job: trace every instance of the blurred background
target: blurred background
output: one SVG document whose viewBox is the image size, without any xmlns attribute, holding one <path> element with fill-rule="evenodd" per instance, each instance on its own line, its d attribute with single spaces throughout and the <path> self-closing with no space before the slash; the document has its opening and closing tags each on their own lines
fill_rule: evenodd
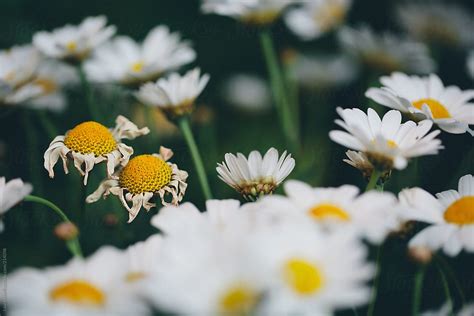
<svg viewBox="0 0 474 316">
<path fill-rule="evenodd" d="M 278 124 L 266 83 L 258 81 L 238 89 L 235 76 L 242 73 L 266 80 L 266 71 L 256 30 L 226 17 L 200 14 L 198 0 L 100 0 L 65 1 L 61 0 L 0 0 L 0 49 L 30 42 L 34 33 L 40 30 L 51 30 L 69 23 L 78 25 L 86 16 L 107 15 L 110 24 L 118 26 L 118 33 L 141 41 L 154 26 L 163 24 L 192 42 L 199 58 L 187 68 L 198 66 L 212 77 L 210 83 L 199 100 L 193 117 L 195 134 L 204 160 L 215 197 L 239 199 L 238 195 L 217 178 L 215 163 L 222 161 L 226 152 L 247 154 L 254 149 L 264 152 L 272 146 L 282 151 L 286 149 L 284 138 Z M 55 179 L 49 179 L 43 164 L 43 154 L 52 138 L 43 122 L 46 115 L 58 134 L 63 134 L 77 124 L 89 119 L 80 86 L 68 89 L 69 105 L 63 113 L 52 113 L 17 107 L 0 107 L 0 175 L 10 179 L 19 177 L 34 184 L 34 194 L 47 198 L 61 206 L 81 228 L 81 242 L 86 256 L 102 245 L 109 244 L 123 248 L 150 235 L 154 230 L 149 224 L 149 218 L 158 211 L 154 208 L 147 214 L 143 210 L 132 224 L 126 224 L 127 214 L 114 197 L 88 206 L 85 211 L 80 210 L 81 179 L 72 167 L 66 176 L 58 165 Z M 357 170 L 342 162 L 345 149 L 328 140 L 328 132 L 335 127 L 336 107 L 375 107 L 380 115 L 386 111 L 363 96 L 367 88 L 377 84 L 378 72 L 360 64 L 356 75 L 342 83 L 329 85 L 316 82 L 298 87 L 301 119 L 302 150 L 293 153 L 296 159 L 296 169 L 289 177 L 305 181 L 315 186 L 335 186 L 353 184 L 363 188 L 366 183 Z M 25 203 L 4 215 L 6 230 L 1 236 L 1 247 L 7 251 L 8 272 L 20 266 L 45 266 L 64 263 L 70 256 L 62 242 L 54 238 L 52 230 L 58 221 L 55 214 L 45 208 Z M 188 190 L 185 199 L 203 207 L 204 203 L 187 147 L 175 128 L 156 112 L 152 117 L 121 88 L 110 86 L 93 86 L 95 103 L 100 104 L 104 125 L 112 127 L 117 114 L 123 114 L 141 126 L 148 125 L 153 133 L 129 143 L 135 148 L 135 154 L 158 152 L 160 144 L 172 148 L 176 155 L 171 160 L 190 173 Z M 446 148 L 438 155 L 419 159 L 400 172 L 395 172 L 384 188 L 395 193 L 406 187 L 420 186 L 433 193 L 457 187 L 458 177 L 474 171 L 474 140 L 469 134 L 457 135 L 442 133 L 441 138 Z M 384 307 L 385 315 L 402 315 L 411 307 L 400 303 L 410 301 L 415 266 L 406 256 L 406 243 L 409 235 L 390 239 L 384 251 L 382 282 L 378 304 Z M 363 23 L 372 26 L 375 31 L 403 32 L 396 20 L 395 9 L 402 1 L 355 0 L 346 23 L 353 26 Z M 313 41 L 302 42 L 280 22 L 273 27 L 276 44 L 284 59 L 291 63 L 296 53 L 334 55 L 342 52 L 334 32 Z M 469 51 L 464 48 L 432 45 L 430 53 L 437 63 L 438 73 L 446 85 L 454 84 L 463 89 L 473 88 L 473 82 L 466 72 L 466 57 Z M 463 254 L 456 260 L 449 261 L 468 300 L 474 299 L 474 257 Z M 422 309 L 437 307 L 444 301 L 442 287 L 435 270 L 429 272 L 424 289 Z M 100 166 L 91 173 L 86 193 L 94 191 L 105 172 Z M 473 15 L 474 1 L 448 1 L 459 4 Z M 248 98 L 246 86 L 258 104 L 239 105 L 239 95 L 244 101 Z M 459 294 L 454 290 L 453 294 L 459 303 Z M 352 70 L 341 68 L 341 75 Z"/>
</svg>

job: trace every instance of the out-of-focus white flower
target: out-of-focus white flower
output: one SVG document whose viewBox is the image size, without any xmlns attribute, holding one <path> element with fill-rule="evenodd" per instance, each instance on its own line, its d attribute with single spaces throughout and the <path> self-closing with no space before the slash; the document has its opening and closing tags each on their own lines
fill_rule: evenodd
<svg viewBox="0 0 474 316">
<path fill-rule="evenodd" d="M 474 179 L 472 175 L 465 175 L 459 179 L 458 190 L 449 190 L 436 194 L 436 198 L 429 193 L 420 188 L 415 188 L 403 190 L 399 196 L 401 203 L 406 205 L 409 210 L 404 216 L 406 220 L 415 220 L 430 223 L 432 225 L 424 229 L 409 241 L 409 247 L 426 247 L 434 251 L 441 249 L 449 256 L 457 256 L 463 249 L 468 252 L 474 252 Z"/>
<path fill-rule="evenodd" d="M 49 57 L 62 59 L 79 62 L 89 57 L 94 50 L 109 39 L 116 33 L 116 26 L 106 26 L 108 19 L 104 16 L 98 16 L 96 17 L 89 17 L 84 20 L 77 26 L 69 25 L 56 29 L 51 32 L 42 31 L 35 34 L 33 38 L 34 45 L 44 54 Z"/>
<path fill-rule="evenodd" d="M 151 314 L 146 304 L 133 295 L 122 284 L 122 272 L 123 264 L 120 260 L 120 252 L 112 247 L 104 247 L 88 259 L 72 259 L 67 265 L 48 268 L 43 270 L 28 268 L 22 268 L 8 276 L 8 298 L 9 314 L 15 316 L 26 315 L 77 316 L 90 315 L 96 316 L 109 315 L 130 315 L 145 316 Z"/>
<path fill-rule="evenodd" d="M 359 72 L 359 66 L 355 63 L 353 59 L 345 55 L 324 55 L 314 56 L 298 54 L 291 64 L 291 74 L 300 85 L 309 89 L 321 89 L 328 88 L 350 82 L 355 79 Z"/>
<path fill-rule="evenodd" d="M 219 175 L 219 178 L 240 193 L 247 199 L 254 200 L 263 195 L 271 194 L 278 186 L 291 172 L 295 166 L 295 160 L 285 151 L 279 158 L 278 151 L 274 148 L 270 148 L 262 158 L 261 154 L 257 151 L 252 151 L 247 158 L 239 152 L 235 155 L 228 152 L 225 156 L 225 162 L 219 163 L 216 169 Z"/>
<path fill-rule="evenodd" d="M 471 31 L 474 27 L 474 16 L 469 14 L 468 10 L 453 3 L 444 3 L 440 1 L 432 1 L 430 2 L 424 1 L 422 2 L 413 2 L 405 3 L 397 8 L 397 13 L 400 24 L 404 27 L 407 32 L 417 39 L 429 42 L 436 42 L 451 46 L 472 46 L 474 43 L 474 38 Z"/>
<path fill-rule="evenodd" d="M 373 277 L 374 271 L 373 266 L 366 261 L 367 253 L 366 248 L 354 236 L 350 230 L 328 234 L 322 233 L 313 226 L 296 222 L 290 222 L 272 227 L 266 231 L 261 232 L 252 243 L 256 253 L 252 256 L 261 259 L 265 264 L 265 269 L 260 272 L 266 279 L 268 286 L 265 297 L 259 310 L 261 315 L 332 315 L 336 309 L 357 307 L 366 304 L 370 296 L 367 282 Z"/>
<path fill-rule="evenodd" d="M 285 16 L 286 23 L 292 31 L 304 40 L 310 40 L 318 37 L 344 23 L 347 14 L 352 4 L 352 0 L 314 0 L 310 1 L 302 1 L 303 5 L 289 11 Z"/>
<path fill-rule="evenodd" d="M 101 182 L 97 190 L 87 197 L 87 203 L 93 203 L 110 194 L 116 195 L 129 213 L 129 218 L 128 223 L 132 222 L 138 214 L 142 207 L 147 211 L 157 205 L 149 201 L 156 195 L 159 196 L 163 205 L 177 205 L 183 198 L 187 187 L 186 180 L 188 176 L 188 172 L 178 169 L 177 165 L 167 161 L 173 156 L 172 150 L 164 147 L 160 147 L 160 153 L 150 155 L 146 154 L 137 156 L 124 164 L 122 168 L 113 174 L 107 179 Z M 171 195 L 171 202 L 167 201 L 169 195 Z M 132 203 L 131 207 L 128 202 Z"/>
<path fill-rule="evenodd" d="M 343 120 L 336 120 L 336 123 L 347 131 L 332 131 L 328 134 L 332 140 L 346 147 L 363 152 L 368 158 L 371 163 L 380 171 L 385 171 L 393 168 L 400 169 L 404 169 L 407 165 L 409 158 L 427 155 L 432 155 L 437 154 L 439 149 L 442 149 L 441 141 L 435 138 L 441 131 L 434 131 L 428 134 L 432 126 L 432 122 L 428 120 L 421 121 L 418 124 L 412 121 L 401 123 L 401 112 L 394 110 L 387 112 L 382 119 L 378 115 L 373 109 L 369 108 L 367 114 L 357 108 L 349 109 L 338 108 L 337 111 Z"/>
<path fill-rule="evenodd" d="M 253 75 L 245 74 L 238 74 L 232 76 L 223 83 L 221 94 L 225 102 L 239 109 L 250 112 L 262 112 L 271 108 L 271 92 L 267 82 L 261 78 Z"/>
<path fill-rule="evenodd" d="M 368 26 L 362 26 L 358 28 L 343 27 L 339 32 L 339 40 L 348 53 L 354 54 L 357 57 L 366 65 L 378 71 L 389 73 L 395 71 L 402 71 L 410 73 L 419 73 L 423 74 L 432 72 L 435 67 L 435 63 L 429 55 L 429 50 L 425 44 L 404 38 L 398 37 L 393 34 L 387 33 L 380 35 L 375 34 Z"/>
<path fill-rule="evenodd" d="M 144 84 L 136 94 L 136 96 L 140 101 L 149 106 L 158 107 L 162 109 L 168 114 L 174 117 L 191 113 L 194 107 L 195 100 L 203 90 L 211 77 L 207 74 L 201 75 L 200 69 L 198 67 L 182 76 L 177 73 L 173 73 L 167 78 L 160 79 L 155 83 L 151 83 L 151 82 Z"/>
<path fill-rule="evenodd" d="M 284 217 L 283 221 L 291 221 L 290 217 L 303 216 L 306 221 L 310 220 L 323 228 L 333 231 L 340 230 L 344 231 L 349 229 L 354 231 L 358 236 L 375 244 L 381 244 L 388 234 L 396 230 L 399 225 L 399 207 L 396 197 L 391 194 L 373 191 L 359 195 L 359 190 L 356 186 L 346 185 L 336 188 L 313 188 L 303 182 L 290 180 L 283 184 L 287 197 L 275 195 L 266 197 L 256 204 L 254 208 L 260 208 L 259 212 L 269 212 L 275 216 Z"/>
<path fill-rule="evenodd" d="M 21 179 L 14 179 L 7 182 L 6 181 L 5 177 L 0 177 L 0 234 L 4 229 L 4 225 L 1 216 L 14 206 L 24 199 L 24 197 L 31 193 L 32 189 L 32 185 L 28 183 L 24 183 Z"/>
<path fill-rule="evenodd" d="M 50 144 L 44 155 L 44 168 L 48 171 L 50 178 L 54 177 L 54 168 L 60 157 L 63 163 L 63 167 L 66 174 L 68 173 L 67 163 L 68 159 L 72 159 L 76 168 L 84 177 L 84 185 L 87 184 L 88 176 L 89 172 L 93 169 L 94 165 L 106 161 L 108 177 L 112 175 L 118 165 L 126 165 L 130 157 L 133 153 L 133 148 L 123 143 L 121 139 L 132 139 L 150 133 L 147 127 L 140 129 L 134 124 L 126 118 L 122 116 L 118 116 L 116 120 L 116 125 L 114 129 L 109 129 L 99 123 L 91 121 L 82 123 L 78 125 L 64 135 L 57 136 Z"/>
<path fill-rule="evenodd" d="M 439 77 L 433 74 L 427 77 L 409 76 L 402 73 L 395 73 L 388 77 L 381 77 L 382 88 L 371 88 L 366 92 L 366 96 L 383 105 L 403 112 L 413 114 L 416 119 L 430 119 L 443 130 L 450 133 L 458 134 L 469 132 L 473 135 L 474 132 L 469 128 L 469 124 L 474 124 L 474 104 L 468 102 L 474 98 L 474 90 L 467 90 L 463 91 L 456 86 L 444 86 Z"/>
<path fill-rule="evenodd" d="M 467 59 L 467 70 L 470 77 L 474 80 L 474 51 L 471 51 L 468 56 Z"/>
<path fill-rule="evenodd" d="M 191 47 L 190 43 L 186 41 L 182 41 L 179 33 L 171 33 L 168 27 L 164 26 L 157 26 L 150 31 L 142 43 L 138 43 L 126 36 L 119 36 L 96 50 L 93 57 L 85 63 L 85 69 L 88 76 L 91 80 L 103 83 L 108 83 L 113 82 L 125 84 L 136 84 L 156 79 L 164 73 L 178 68 L 193 61 L 196 57 L 196 53 Z"/>
<path fill-rule="evenodd" d="M 294 2 L 294 0 L 202 0 L 201 8 L 204 13 L 212 13 L 220 15 L 229 16 L 242 21 L 246 23 L 259 25 L 264 24 L 270 24 L 279 18 L 285 8 Z"/>
</svg>

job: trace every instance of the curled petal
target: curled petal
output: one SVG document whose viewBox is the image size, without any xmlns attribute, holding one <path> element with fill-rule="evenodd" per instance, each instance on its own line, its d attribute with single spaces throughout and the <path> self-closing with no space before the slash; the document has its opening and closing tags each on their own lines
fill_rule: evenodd
<svg viewBox="0 0 474 316">
<path fill-rule="evenodd" d="M 124 116 L 119 115 L 116 120 L 116 126 L 112 132 L 113 135 L 116 140 L 125 139 L 135 139 L 136 137 L 148 134 L 150 131 L 148 127 L 143 127 L 145 128 L 140 129 L 133 123 Z"/>
<path fill-rule="evenodd" d="M 112 188 L 116 188 L 119 184 L 117 180 L 113 179 L 109 179 L 102 182 L 96 190 L 86 198 L 86 202 L 89 203 L 93 203 L 99 200 L 102 196 L 106 196 L 112 193 L 117 196 L 117 192 L 112 190 Z"/>
</svg>

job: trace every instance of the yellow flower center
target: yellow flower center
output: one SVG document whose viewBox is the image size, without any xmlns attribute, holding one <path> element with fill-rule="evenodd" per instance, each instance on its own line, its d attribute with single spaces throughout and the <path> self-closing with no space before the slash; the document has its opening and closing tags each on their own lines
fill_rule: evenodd
<svg viewBox="0 0 474 316">
<path fill-rule="evenodd" d="M 325 31 L 330 29 L 340 24 L 344 21 L 347 11 L 345 7 L 342 5 L 334 3 L 330 3 L 325 6 L 322 10 L 317 12 L 315 19 L 321 25 L 321 29 Z"/>
<path fill-rule="evenodd" d="M 295 258 L 287 261 L 284 267 L 284 278 L 286 282 L 290 287 L 294 291 L 298 294 L 304 296 L 311 295 L 317 292 L 322 288 L 324 281 L 323 276 L 321 272 L 318 267 L 311 263 L 303 259 Z"/>
<path fill-rule="evenodd" d="M 37 78 L 37 79 L 33 81 L 33 83 L 41 88 L 43 92 L 43 95 L 46 95 L 55 92 L 58 88 L 57 84 L 53 80 L 46 78 Z"/>
<path fill-rule="evenodd" d="M 392 149 L 397 148 L 397 146 L 398 146 L 396 142 L 391 140 L 387 140 L 387 143 L 388 147 Z"/>
<path fill-rule="evenodd" d="M 444 213 L 444 218 L 447 222 L 459 225 L 474 224 L 474 196 L 465 196 L 454 202 L 448 207 Z"/>
<path fill-rule="evenodd" d="M 133 283 L 137 281 L 139 281 L 145 278 L 146 276 L 146 274 L 142 272 L 129 272 L 125 277 L 125 281 L 129 283 Z"/>
<path fill-rule="evenodd" d="M 77 48 L 77 43 L 75 41 L 71 41 L 66 44 L 66 49 L 70 52 L 74 52 Z"/>
<path fill-rule="evenodd" d="M 229 315 L 242 315 L 249 314 L 255 306 L 258 300 L 258 294 L 250 288 L 241 284 L 236 286 L 232 287 L 220 298 L 219 303 L 222 314 Z"/>
<path fill-rule="evenodd" d="M 416 108 L 420 110 L 421 110 L 423 105 L 426 104 L 429 108 L 434 118 L 437 119 L 450 118 L 451 116 L 448 110 L 441 103 L 434 99 L 428 98 L 424 98 L 426 99 L 421 99 L 417 101 L 412 102 L 412 105 Z"/>
<path fill-rule="evenodd" d="M 350 217 L 347 212 L 346 212 L 341 208 L 335 205 L 327 203 L 328 204 L 320 204 L 313 207 L 309 210 L 309 215 L 315 219 L 318 220 L 332 219 L 336 219 L 342 221 L 349 221 Z"/>
<path fill-rule="evenodd" d="M 171 167 L 162 159 L 151 155 L 140 155 L 130 160 L 128 164 L 125 166 L 120 175 L 120 186 L 127 189 L 131 194 L 138 194 L 146 192 L 156 192 L 158 191 L 169 183 L 171 179 L 172 171 Z"/>
<path fill-rule="evenodd" d="M 138 62 L 136 62 L 131 65 L 131 68 L 132 72 L 138 73 L 143 71 L 144 66 L 144 62 L 140 61 Z"/>
<path fill-rule="evenodd" d="M 78 125 L 68 132 L 65 138 L 64 143 L 67 147 L 73 151 L 85 154 L 95 154 L 96 157 L 110 153 L 116 149 L 117 144 L 111 132 L 104 126 L 96 122 L 90 121 L 89 122 L 85 122 Z"/>
<path fill-rule="evenodd" d="M 280 11 L 278 10 L 261 10 L 263 11 L 259 11 L 253 12 L 242 17 L 243 21 L 250 24 L 263 25 L 269 24 L 275 21 L 280 15 Z"/>
<path fill-rule="evenodd" d="M 73 280 L 62 284 L 52 289 L 49 294 L 50 299 L 55 302 L 60 301 L 64 301 L 72 304 L 81 305 L 96 306 L 100 306 L 104 304 L 106 299 L 105 294 L 98 288 L 92 284 L 86 281 L 82 280 Z"/>
<path fill-rule="evenodd" d="M 384 71 L 389 72 L 400 70 L 402 67 L 399 61 L 393 57 L 382 51 L 375 51 L 371 52 L 363 53 L 363 58 L 366 63 L 373 68 L 380 69 Z"/>
</svg>

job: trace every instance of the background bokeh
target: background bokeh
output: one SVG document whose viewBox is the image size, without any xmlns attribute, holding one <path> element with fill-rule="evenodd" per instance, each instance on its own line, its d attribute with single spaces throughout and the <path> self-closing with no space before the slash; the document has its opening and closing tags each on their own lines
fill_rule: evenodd
<svg viewBox="0 0 474 316">
<path fill-rule="evenodd" d="M 272 111 L 255 114 L 240 111 L 230 107 L 220 97 L 221 83 L 233 73 L 248 72 L 265 76 L 265 66 L 260 49 L 257 32 L 228 18 L 199 14 L 199 0 L 99 0 L 66 1 L 62 0 L 0 0 L 0 48 L 30 42 L 33 34 L 39 30 L 50 30 L 68 23 L 78 24 L 84 17 L 103 14 L 118 28 L 118 33 L 142 40 L 151 28 L 163 23 L 193 42 L 199 57 L 192 66 L 197 65 L 211 75 L 211 82 L 200 99 L 198 107 L 205 108 L 196 119 L 195 131 L 215 196 L 219 198 L 240 198 L 217 178 L 214 165 L 222 160 L 226 152 L 242 152 L 246 154 L 255 149 L 265 151 L 272 146 L 284 151 L 284 138 L 278 126 L 276 114 Z M 127 213 L 114 198 L 91 205 L 82 212 L 80 200 L 83 196 L 81 180 L 72 167 L 70 176 L 65 176 L 57 165 L 57 177 L 51 181 L 43 167 L 43 154 L 51 139 L 41 122 L 45 113 L 21 108 L 0 108 L 0 174 L 8 179 L 19 177 L 34 184 L 36 195 L 44 196 L 61 206 L 80 227 L 82 245 L 86 254 L 90 254 L 103 244 L 110 244 L 123 248 L 136 241 L 144 239 L 155 230 L 148 223 L 156 208 L 147 214 L 143 211 L 132 224 L 126 224 Z M 358 171 L 343 163 L 344 148 L 329 141 L 328 132 L 335 127 L 336 107 L 373 106 L 363 95 L 366 89 L 373 81 L 373 74 L 366 70 L 353 83 L 330 90 L 300 91 L 302 120 L 303 150 L 295 155 L 297 167 L 290 177 L 306 181 L 314 185 L 335 186 L 347 183 L 364 187 L 364 181 Z M 53 237 L 52 230 L 57 222 L 56 215 L 44 208 L 24 203 L 5 215 L 6 232 L 1 235 L 1 247 L 6 250 L 7 267 L 9 272 L 20 266 L 42 266 L 65 263 L 69 255 L 62 242 Z M 433 193 L 457 187 L 457 178 L 474 170 L 473 138 L 467 134 L 453 135 L 442 133 L 441 138 L 446 148 L 437 156 L 420 158 L 403 171 L 394 174 L 385 189 L 396 193 L 405 187 L 418 185 Z M 391 238 L 384 249 L 382 284 L 377 309 L 385 315 L 403 315 L 408 313 L 414 272 L 417 268 L 406 256 L 406 237 Z M 153 134 L 133 141 L 136 154 L 156 152 L 161 144 L 171 148 L 175 151 L 174 161 L 183 169 L 190 172 L 189 188 L 184 200 L 203 206 L 204 202 L 185 143 L 180 137 L 163 137 L 152 127 Z M 348 24 L 368 23 L 378 31 L 387 30 L 401 32 L 395 22 L 393 8 L 401 1 L 355 0 L 349 18 Z M 111 127 L 117 113 L 139 121 L 140 126 L 150 121 L 143 118 L 143 110 L 122 91 L 96 85 L 93 93 L 104 114 L 104 122 Z M 445 84 L 455 84 L 463 89 L 472 88 L 473 82 L 467 75 L 465 69 L 466 51 L 453 48 L 433 49 L 432 54 L 438 62 L 440 76 Z M 329 34 L 318 40 L 303 44 L 280 23 L 273 27 L 279 49 L 292 48 L 305 51 L 335 53 L 339 50 L 334 34 Z M 89 118 L 79 87 L 69 91 L 70 104 L 65 112 L 60 114 L 46 113 L 60 134 Z M 464 255 L 449 261 L 469 301 L 474 299 L 474 256 Z M 443 302 L 443 291 L 436 269 L 430 269 L 424 286 L 423 309 L 437 307 Z M 105 171 L 98 168 L 93 170 L 86 193 L 93 192 Z M 473 12 L 473 1 L 457 1 Z M 453 294 L 459 306 L 459 295 L 453 286 Z M 381 114 L 386 109 L 377 108 Z"/>
</svg>

